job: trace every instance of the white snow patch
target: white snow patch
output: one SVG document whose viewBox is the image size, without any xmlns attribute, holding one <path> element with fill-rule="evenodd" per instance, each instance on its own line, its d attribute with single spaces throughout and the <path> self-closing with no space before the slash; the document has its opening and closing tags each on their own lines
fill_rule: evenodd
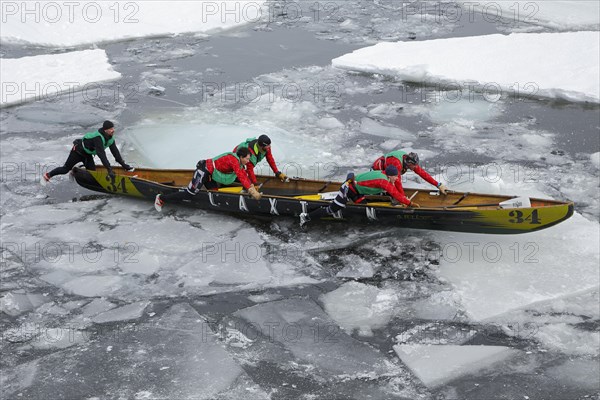
<svg viewBox="0 0 600 400">
<path fill-rule="evenodd" d="M 72 93 L 86 89 L 87 84 L 115 80 L 120 78 L 121 74 L 113 70 L 105 51 L 100 49 L 94 49 L 58 54 L 42 55 L 12 59 L 3 58 L 0 64 L 0 84 L 2 89 L 0 93 L 0 106 L 14 105 L 25 102 L 56 98 L 59 94 L 67 92 Z M 4 24 L 2 29 L 4 33 Z"/>
<path fill-rule="evenodd" d="M 471 9 L 483 11 L 486 18 L 493 19 L 500 17 L 510 21 L 517 20 L 524 22 L 548 27 L 556 29 L 597 30 L 600 23 L 600 3 L 596 1 L 580 0 L 541 0 L 534 2 L 525 0 L 507 1 L 494 1 L 485 0 L 481 1 L 460 1 Z"/>
<path fill-rule="evenodd" d="M 363 48 L 332 60 L 333 67 L 394 76 L 407 81 L 436 83 L 443 82 L 456 82 L 471 85 L 475 82 L 484 89 L 497 89 L 506 94 L 529 95 L 561 98 L 574 101 L 600 101 L 600 77 L 598 73 L 600 38 L 597 32 L 565 32 L 567 33 L 511 34 L 506 36 L 498 34 L 483 36 L 443 39 L 414 42 L 380 43 L 374 46 Z"/>
<path fill-rule="evenodd" d="M 141 1 L 126 3 L 118 3 L 86 1 L 68 4 L 60 2 L 37 2 L 27 6 L 23 3 L 3 2 L 3 22 L 0 42 L 23 42 L 47 46 L 73 46 L 146 37 L 173 35 L 190 32 L 207 33 L 259 21 L 263 12 L 261 8 L 263 1 L 239 0 L 224 2 L 216 2 L 205 0 L 196 1 Z"/>
</svg>

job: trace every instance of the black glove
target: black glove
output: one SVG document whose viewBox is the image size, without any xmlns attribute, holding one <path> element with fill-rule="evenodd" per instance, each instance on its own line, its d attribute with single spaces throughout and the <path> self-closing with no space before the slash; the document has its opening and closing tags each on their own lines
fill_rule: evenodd
<svg viewBox="0 0 600 400">
<path fill-rule="evenodd" d="M 123 164 L 122 165 L 122 166 L 125 170 L 130 171 L 136 170 L 135 169 L 134 167 L 129 165 L 125 163 Z"/>
<path fill-rule="evenodd" d="M 115 178 L 115 174 L 113 170 L 111 169 L 109 169 L 107 173 L 108 177 L 112 180 L 116 179 Z"/>
</svg>

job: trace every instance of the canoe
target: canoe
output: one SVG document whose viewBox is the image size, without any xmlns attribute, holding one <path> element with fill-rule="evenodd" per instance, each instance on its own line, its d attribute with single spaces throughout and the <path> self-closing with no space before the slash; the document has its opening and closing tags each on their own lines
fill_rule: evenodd
<svg viewBox="0 0 600 400">
<path fill-rule="evenodd" d="M 444 196 L 437 191 L 405 188 L 406 196 L 421 205 L 421 209 L 394 205 L 389 196 L 367 196 L 367 204 L 350 204 L 334 217 L 322 219 L 358 224 L 366 223 L 407 228 L 494 234 L 515 234 L 537 231 L 555 225 L 573 216 L 574 203 L 525 197 L 524 206 L 517 204 L 510 208 L 503 204 L 515 200 L 517 196 L 494 195 L 463 192 L 452 192 Z M 271 176 L 258 176 L 263 198 L 257 201 L 244 192 L 239 184 L 210 191 L 202 190 L 189 202 L 183 202 L 186 206 L 223 212 L 267 216 L 271 218 L 296 217 L 302 212 L 310 211 L 329 203 L 329 199 L 339 190 L 341 182 L 323 181 L 296 178 L 284 183 Z M 165 194 L 177 191 L 188 184 L 193 174 L 193 170 L 137 169 L 131 173 L 115 166 L 115 180 L 108 178 L 105 167 L 97 166 L 95 171 L 78 168 L 73 168 L 73 175 L 78 184 L 93 191 L 142 198 L 153 202 L 156 194 Z M 166 211 L 177 204 L 166 204 Z"/>
</svg>

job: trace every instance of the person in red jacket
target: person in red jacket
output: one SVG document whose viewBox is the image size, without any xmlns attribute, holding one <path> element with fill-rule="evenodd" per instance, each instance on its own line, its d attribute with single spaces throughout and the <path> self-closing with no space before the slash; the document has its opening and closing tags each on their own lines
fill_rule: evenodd
<svg viewBox="0 0 600 400">
<path fill-rule="evenodd" d="M 399 169 L 401 176 L 409 169 L 432 185 L 436 186 L 443 195 L 447 195 L 447 187 L 440 182 L 437 182 L 432 176 L 419 166 L 419 158 L 417 154 L 413 152 L 409 153 L 400 150 L 396 150 L 378 158 L 374 163 L 371 170 L 385 170 L 386 167 L 392 165 Z M 402 185 L 402 178 L 396 180 L 395 185 L 396 190 L 406 199 Z"/>
<path fill-rule="evenodd" d="M 258 137 L 258 139 L 254 138 L 249 138 L 245 141 L 237 145 L 233 150 L 234 153 L 240 148 L 244 147 L 249 149 L 250 155 L 250 161 L 246 166 L 247 173 L 250 180 L 254 185 L 258 184 L 254 169 L 259 162 L 266 158 L 269 165 L 277 178 L 284 182 L 286 181 L 287 177 L 285 174 L 279 171 L 275 162 L 271 149 L 271 140 L 268 136 L 263 134 Z"/>
<path fill-rule="evenodd" d="M 349 200 L 356 204 L 364 203 L 367 195 L 378 195 L 386 192 L 395 200 L 407 206 L 418 208 L 421 206 L 408 199 L 395 189 L 395 182 L 400 179 L 398 170 L 395 166 L 391 165 L 385 168 L 385 173 L 377 170 L 362 173 L 355 177 L 354 174 L 349 174 L 345 182 L 341 187 L 335 199 L 327 206 L 322 206 L 308 213 L 300 213 L 300 226 L 304 227 L 306 223 L 316 217 L 318 218 L 327 216 L 332 217 L 339 211 L 344 208 Z"/>
<path fill-rule="evenodd" d="M 217 189 L 219 183 L 225 185 L 230 185 L 237 179 L 254 199 L 259 200 L 262 196 L 248 178 L 244 168 L 250 162 L 250 154 L 247 148 L 239 148 L 236 153 L 225 153 L 211 159 L 203 160 L 198 162 L 192 179 L 187 188 L 181 189 L 177 192 L 164 195 L 159 194 L 156 196 L 154 206 L 159 213 L 166 202 L 190 200 L 198 193 L 203 186 L 208 190 Z"/>
</svg>

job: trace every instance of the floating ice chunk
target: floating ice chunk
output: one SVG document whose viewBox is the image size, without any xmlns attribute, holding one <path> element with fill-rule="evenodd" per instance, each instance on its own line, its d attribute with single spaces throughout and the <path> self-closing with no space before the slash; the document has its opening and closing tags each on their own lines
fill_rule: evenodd
<svg viewBox="0 0 600 400">
<path fill-rule="evenodd" d="M 457 314 L 460 308 L 460 304 L 454 293 L 447 291 L 442 292 L 438 292 L 427 298 L 418 300 L 411 305 L 411 307 L 414 311 L 414 317 L 419 319 L 442 320 L 452 320 Z"/>
<path fill-rule="evenodd" d="M 514 237 L 497 235 L 484 237 L 470 234 L 434 235 L 439 238 L 441 254 L 439 274 L 454 286 L 460 302 L 470 317 L 476 320 L 490 319 L 511 310 L 524 308 L 537 302 L 551 299 L 598 287 L 598 276 L 600 272 L 599 235 L 598 222 L 588 220 L 576 213 L 568 220 L 561 223 L 559 227 L 527 234 L 522 241 L 516 241 Z"/>
<path fill-rule="evenodd" d="M 96 297 L 106 295 L 110 295 L 120 288 L 123 278 L 116 276 L 87 275 L 85 276 L 79 277 L 65 283 L 62 286 L 65 290 L 71 293 L 87 297 Z"/>
<path fill-rule="evenodd" d="M 244 319 L 260 329 L 270 340 L 279 342 L 293 353 L 295 357 L 303 361 L 316 365 L 320 370 L 339 375 L 359 377 L 376 377 L 387 375 L 396 375 L 399 370 L 377 351 L 339 331 L 336 324 L 312 300 L 292 299 L 261 304 L 238 311 L 234 315 Z"/>
<path fill-rule="evenodd" d="M 116 305 L 103 298 L 97 298 L 84 307 L 82 309 L 82 315 L 86 317 L 90 317 L 98 314 L 107 311 L 116 307 Z"/>
<path fill-rule="evenodd" d="M 391 289 L 380 289 L 374 286 L 355 282 L 349 282 L 344 284 L 337 289 L 322 296 L 321 299 L 323 301 L 325 310 L 346 332 L 350 333 L 357 328 L 360 335 L 369 336 L 373 335 L 372 330 L 385 326 L 393 316 L 395 308 L 399 301 L 397 294 Z"/>
<path fill-rule="evenodd" d="M 394 76 L 406 81 L 429 82 L 449 81 L 472 86 L 474 82 L 491 92 L 499 92 L 519 96 L 525 95 L 555 97 L 576 101 L 600 102 L 600 78 L 596 67 L 600 64 L 600 56 L 597 50 L 600 46 L 600 39 L 598 32 L 581 32 L 496 35 L 443 39 L 415 42 L 380 43 L 374 46 L 361 49 L 332 60 L 333 67 Z"/>
<path fill-rule="evenodd" d="M 597 331 L 585 331 L 577 328 L 565 323 L 559 323 L 540 326 L 534 337 L 539 340 L 547 347 L 553 350 L 557 350 L 570 355 L 589 355 L 597 357 L 600 352 L 600 333 Z"/>
<path fill-rule="evenodd" d="M 119 321 L 126 321 L 135 319 L 139 319 L 150 302 L 146 301 L 134 303 L 121 307 L 117 308 L 104 312 L 92 317 L 92 321 L 95 323 L 103 323 Z"/>
<path fill-rule="evenodd" d="M 2 389 L 2 396 L 9 396 L 30 386 L 31 386 L 39 370 L 39 364 L 38 360 L 34 360 L 34 361 L 23 363 L 11 368 L 3 369 L 0 375 L 0 386 Z"/>
<path fill-rule="evenodd" d="M 384 104 L 379 104 L 368 110 L 368 114 L 376 116 L 380 118 L 392 118 L 398 115 L 398 112 L 404 107 L 397 104 L 383 103 Z"/>
<path fill-rule="evenodd" d="M 38 349 L 56 349 L 54 348 L 62 349 L 70 347 L 77 344 L 85 342 L 88 338 L 86 337 L 84 332 L 73 328 L 69 326 L 70 327 L 49 328 L 43 329 L 39 335 L 29 344 L 23 347 L 26 349 L 31 347 Z"/>
<path fill-rule="evenodd" d="M 416 135 L 399 128 L 391 126 L 386 126 L 377 122 L 372 119 L 368 118 L 362 118 L 361 123 L 360 130 L 361 132 L 377 136 L 386 137 L 384 138 L 400 139 L 406 141 L 415 139 Z"/>
<path fill-rule="evenodd" d="M 317 121 L 317 126 L 318 126 L 325 129 L 333 129 L 344 128 L 344 124 L 342 123 L 337 119 L 333 117 L 327 117 L 321 119 Z"/>
<path fill-rule="evenodd" d="M 593 165 L 598 169 L 600 169 L 600 152 L 597 152 L 590 155 L 590 159 Z"/>
<path fill-rule="evenodd" d="M 130 154 L 131 159 L 141 165 L 160 168 L 182 168 L 193 169 L 199 160 L 217 156 L 227 149 L 231 150 L 247 138 L 256 137 L 265 132 L 270 136 L 273 142 L 273 153 L 278 163 L 285 162 L 286 154 L 297 154 L 297 143 L 291 135 L 282 130 L 253 128 L 239 126 L 216 124 L 166 124 L 162 123 L 149 126 L 138 126 L 128 129 L 125 134 L 127 143 L 136 150 Z M 186 143 L 190 144 L 176 155 L 164 154 L 164 147 L 167 142 L 173 143 L 174 139 L 177 143 Z M 311 150 L 313 146 L 315 150 L 319 148 L 316 144 L 312 146 L 308 143 Z M 165 136 L 164 132 L 169 132 L 169 137 Z M 219 136 L 218 142 L 212 139 Z"/>
<path fill-rule="evenodd" d="M 56 286 L 59 286 L 65 283 L 74 279 L 73 275 L 65 271 L 61 270 L 57 270 L 40 276 L 40 279 L 49 283 Z"/>
<path fill-rule="evenodd" d="M 392 151 L 396 149 L 401 148 L 402 144 L 403 144 L 401 140 L 397 140 L 391 139 L 392 140 L 387 140 L 384 142 L 380 144 L 380 146 L 383 150 L 388 151 Z"/>
<path fill-rule="evenodd" d="M 248 296 L 248 299 L 256 303 L 261 303 L 279 300 L 284 296 L 280 294 L 271 293 L 273 294 L 265 293 L 265 294 L 255 295 Z"/>
<path fill-rule="evenodd" d="M 22 121 L 42 123 L 46 126 L 52 124 L 87 127 L 94 126 L 107 117 L 98 111 L 88 110 L 84 113 L 77 113 L 72 110 L 66 110 L 55 104 L 45 104 L 42 106 L 31 105 L 30 107 L 20 107 L 15 110 L 15 115 L 18 120 Z M 59 128 L 63 129 L 66 127 L 62 126 Z"/>
<path fill-rule="evenodd" d="M 100 333 L 84 346 L 62 350 L 39 359 L 31 381 L 23 390 L 23 398 L 41 398 L 50 393 L 57 398 L 70 398 L 75 392 L 79 398 L 90 398 L 101 393 L 114 393 L 118 391 L 121 398 L 133 398 L 141 392 L 152 393 L 152 398 L 203 399 L 228 398 L 229 392 L 242 393 L 248 388 L 251 399 L 265 399 L 269 398 L 253 382 L 222 346 L 210 328 L 206 320 L 187 304 L 178 304 L 164 311 L 162 316 L 151 323 L 137 325 L 135 329 L 125 329 L 105 334 Z M 23 373 L 12 378 L 19 383 L 28 374 Z M 127 385 L 122 384 L 123 379 L 127 379 Z M 94 368 L 87 368 L 92 361 Z M 143 365 L 143 373 L 138 373 Z M 116 341 L 114 333 L 119 335 Z M 51 374 L 54 379 L 47 379 Z"/>
<path fill-rule="evenodd" d="M 561 382 L 568 383 L 575 387 L 589 389 L 597 392 L 600 388 L 600 368 L 598 362 L 591 359 L 576 359 L 570 359 L 559 365 L 551 367 L 545 372 L 551 377 Z"/>
<path fill-rule="evenodd" d="M 463 125 L 470 126 L 475 123 L 488 121 L 492 120 L 500 115 L 501 109 L 498 104 L 494 102 L 470 98 L 468 94 L 460 94 L 456 96 L 456 102 L 448 92 L 443 92 L 445 98 L 435 102 L 435 106 L 430 109 L 428 113 L 430 119 L 436 123 L 446 123 L 451 121 L 458 124 Z"/>
<path fill-rule="evenodd" d="M 33 294 L 23 293 L 9 292 L 0 299 L 0 311 L 12 316 L 16 316 L 25 312 L 30 311 L 49 301 L 46 297 L 40 294 Z"/>
<path fill-rule="evenodd" d="M 65 224 L 81 217 L 75 210 L 64 210 L 51 208 L 46 205 L 34 206 L 16 211 L 3 217 L 3 224 L 17 223 L 21 226 L 37 226 L 49 224 Z"/>
<path fill-rule="evenodd" d="M 336 277 L 343 278 L 371 278 L 374 274 L 373 261 L 365 259 L 357 255 L 345 255 L 341 257 L 341 260 L 345 266 L 343 269 L 336 274 Z"/>
<path fill-rule="evenodd" d="M 4 106 L 17 104 L 29 101 L 52 98 L 61 93 L 82 90 L 86 84 L 120 79 L 121 74 L 113 70 L 105 51 L 100 49 L 79 51 L 61 54 L 43 55 L 13 59 L 3 58 L 0 67 L 0 81 L 3 91 L 0 101 L 0 105 Z M 86 65 L 90 68 L 82 69 L 80 65 Z"/>
<path fill-rule="evenodd" d="M 120 258 L 119 268 L 125 272 L 131 274 L 136 274 L 151 275 L 158 271 L 161 265 L 161 257 L 153 252 L 145 249 L 141 249 L 131 246 L 128 253 L 123 253 Z"/>
<path fill-rule="evenodd" d="M 432 388 L 466 375 L 474 375 L 498 362 L 505 360 L 510 357 L 516 355 L 518 351 L 507 347 L 497 346 L 467 346 L 445 345 L 395 345 L 394 349 L 400 358 L 427 387 Z"/>
</svg>

